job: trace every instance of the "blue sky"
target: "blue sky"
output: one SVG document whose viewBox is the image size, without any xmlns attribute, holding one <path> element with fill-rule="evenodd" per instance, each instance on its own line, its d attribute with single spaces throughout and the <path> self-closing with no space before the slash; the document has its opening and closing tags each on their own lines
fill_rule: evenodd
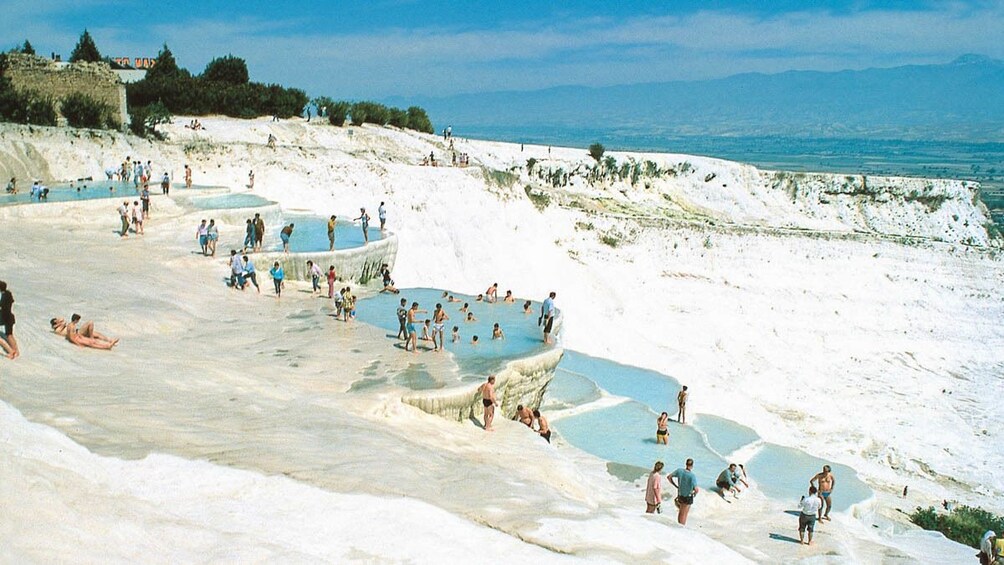
<svg viewBox="0 0 1004 565">
<path fill-rule="evenodd" d="M 230 53 L 247 59 L 253 79 L 301 87 L 311 94 L 347 98 L 450 94 L 465 92 L 542 88 L 570 84 L 596 86 L 628 83 L 715 78 L 743 72 L 777 72 L 794 69 L 831 70 L 948 61 L 966 52 L 1004 58 L 1004 1 L 962 1 L 768 0 L 745 2 L 717 0 L 582 1 L 578 2 L 519 1 L 376 0 L 355 2 L 295 2 L 279 0 L 212 1 L 41 0 L 36 2 L 0 0 L 0 47 L 7 49 L 29 38 L 39 53 L 69 53 L 83 28 L 89 28 L 103 54 L 111 56 L 153 56 L 166 41 L 182 66 L 198 73 L 212 57 Z"/>
</svg>

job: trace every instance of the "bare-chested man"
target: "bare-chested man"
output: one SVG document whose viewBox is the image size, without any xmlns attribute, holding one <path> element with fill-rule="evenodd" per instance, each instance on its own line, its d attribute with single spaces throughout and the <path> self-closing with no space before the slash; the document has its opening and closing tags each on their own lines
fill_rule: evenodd
<svg viewBox="0 0 1004 565">
<path fill-rule="evenodd" d="M 532 428 L 533 419 L 534 419 L 531 409 L 530 409 L 521 404 L 517 406 L 516 419 L 525 425 Z"/>
<path fill-rule="evenodd" d="M 67 338 L 67 340 L 77 346 L 108 350 L 112 349 L 119 341 L 118 339 L 112 339 L 97 332 L 94 328 L 93 322 L 88 322 L 79 328 L 77 326 L 82 318 L 77 314 L 72 314 L 70 324 L 61 318 L 54 318 L 50 320 L 50 324 L 54 332 Z"/>
<path fill-rule="evenodd" d="M 432 324 L 433 322 L 432 339 L 434 346 L 433 351 L 441 351 L 445 349 L 445 338 L 444 334 L 445 326 L 445 321 L 450 319 L 443 308 L 441 303 L 437 303 L 433 315 Z"/>
<path fill-rule="evenodd" d="M 538 434 L 550 443 L 551 431 L 550 431 L 548 422 L 546 418 L 542 416 L 539 410 L 534 410 L 533 414 L 538 423 Z"/>
<path fill-rule="evenodd" d="M 677 422 L 682 424 L 686 424 L 686 405 L 689 395 L 688 388 L 687 386 L 683 386 L 681 391 L 678 394 L 677 398 L 679 410 Z"/>
<path fill-rule="evenodd" d="M 416 316 L 420 313 L 427 313 L 427 310 L 419 310 L 419 302 L 413 302 L 411 308 L 407 311 L 406 324 L 406 328 L 408 336 L 408 341 L 404 350 L 408 351 L 408 343 L 411 343 L 411 350 L 413 353 L 417 353 L 417 343 L 418 337 L 416 323 Z"/>
<path fill-rule="evenodd" d="M 484 409 L 484 429 L 487 431 L 494 431 L 492 424 L 494 416 L 495 408 L 498 404 L 495 391 L 495 383 L 496 379 L 495 375 L 489 375 L 486 383 L 482 384 L 479 390 L 481 395 Z"/>
<path fill-rule="evenodd" d="M 829 465 L 824 465 L 821 472 L 816 474 L 809 482 L 810 486 L 814 486 L 818 481 L 819 496 L 825 506 L 825 514 L 822 505 L 819 510 L 819 520 L 830 520 L 829 514 L 832 507 L 832 491 L 835 486 L 835 478 L 832 473 Z"/>
</svg>

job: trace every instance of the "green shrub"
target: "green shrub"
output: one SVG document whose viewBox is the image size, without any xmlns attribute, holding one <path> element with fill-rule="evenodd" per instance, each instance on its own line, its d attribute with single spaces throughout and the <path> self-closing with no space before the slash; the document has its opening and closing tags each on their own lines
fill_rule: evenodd
<svg viewBox="0 0 1004 565">
<path fill-rule="evenodd" d="M 430 134 L 434 132 L 434 129 L 430 120 L 425 110 L 416 106 L 407 108 L 409 128 L 421 132 Z"/>
<path fill-rule="evenodd" d="M 98 101 L 82 93 L 74 93 L 69 95 L 62 101 L 61 112 L 66 119 L 70 126 L 78 128 L 90 128 L 94 129 L 115 128 L 117 124 L 113 116 L 113 110 L 108 104 Z"/>
<path fill-rule="evenodd" d="M 344 125 L 348 117 L 348 115 L 351 105 L 345 101 L 338 101 L 328 106 L 328 110 L 329 122 L 333 125 L 340 127 Z"/>
<path fill-rule="evenodd" d="M 201 77 L 205 80 L 226 83 L 234 85 L 240 85 L 249 83 L 249 75 L 246 63 L 243 59 L 230 55 L 213 59 L 205 68 Z"/>
<path fill-rule="evenodd" d="M 988 530 L 993 530 L 997 532 L 1004 530 L 1004 516 L 997 516 L 981 508 L 966 506 L 960 506 L 947 513 L 937 512 L 934 507 L 922 508 L 918 507 L 910 516 L 911 521 L 923 529 L 942 532 L 947 538 L 974 548 L 978 548 L 981 537 Z"/>
<path fill-rule="evenodd" d="M 617 248 L 621 241 L 620 238 L 610 234 L 601 234 L 600 239 L 601 243 L 613 248 Z"/>
<path fill-rule="evenodd" d="M 144 137 L 154 137 L 159 139 L 163 137 L 156 130 L 157 125 L 168 123 L 171 121 L 172 117 L 166 106 L 158 102 L 145 106 L 132 109 L 130 125 L 130 129 L 134 134 Z"/>
<path fill-rule="evenodd" d="M 545 192 L 534 190 L 530 185 L 526 185 L 524 190 L 531 203 L 540 211 L 542 211 L 550 205 L 550 196 Z"/>
<path fill-rule="evenodd" d="M 53 99 L 41 95 L 34 91 L 21 91 L 14 89 L 8 78 L 0 76 L 0 120 L 15 123 L 54 126 L 57 122 L 57 116 Z"/>
<path fill-rule="evenodd" d="M 403 129 L 408 127 L 409 125 L 407 112 L 398 108 L 389 108 L 388 110 L 389 118 L 388 123 L 393 126 L 398 127 Z"/>
<path fill-rule="evenodd" d="M 605 152 L 605 149 L 603 145 L 597 142 L 590 145 L 588 149 L 589 155 L 598 163 L 601 161 Z"/>
</svg>

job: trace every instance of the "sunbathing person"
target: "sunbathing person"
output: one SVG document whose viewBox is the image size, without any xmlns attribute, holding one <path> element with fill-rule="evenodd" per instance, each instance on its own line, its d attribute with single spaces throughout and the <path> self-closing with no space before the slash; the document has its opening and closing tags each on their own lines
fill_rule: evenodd
<svg viewBox="0 0 1004 565">
<path fill-rule="evenodd" d="M 78 328 L 81 317 L 77 314 L 72 314 L 70 324 L 61 318 L 54 318 L 50 320 L 50 324 L 54 332 L 65 337 L 72 343 L 79 346 L 107 350 L 111 349 L 120 341 L 117 339 L 112 339 L 97 332 L 94 328 L 93 322 L 87 322 L 83 326 Z"/>
</svg>

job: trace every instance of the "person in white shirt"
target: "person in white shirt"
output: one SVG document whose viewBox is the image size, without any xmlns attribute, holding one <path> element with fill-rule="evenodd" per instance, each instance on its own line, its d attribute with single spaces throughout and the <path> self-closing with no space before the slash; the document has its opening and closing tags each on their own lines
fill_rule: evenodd
<svg viewBox="0 0 1004 565">
<path fill-rule="evenodd" d="M 799 518 L 799 539 L 801 543 L 808 545 L 812 545 L 814 527 L 817 518 L 817 514 L 822 506 L 822 502 L 817 493 L 816 486 L 809 486 L 809 495 L 802 498 L 799 504 L 800 513 Z M 808 542 L 805 541 L 805 532 L 808 531 Z"/>
</svg>

